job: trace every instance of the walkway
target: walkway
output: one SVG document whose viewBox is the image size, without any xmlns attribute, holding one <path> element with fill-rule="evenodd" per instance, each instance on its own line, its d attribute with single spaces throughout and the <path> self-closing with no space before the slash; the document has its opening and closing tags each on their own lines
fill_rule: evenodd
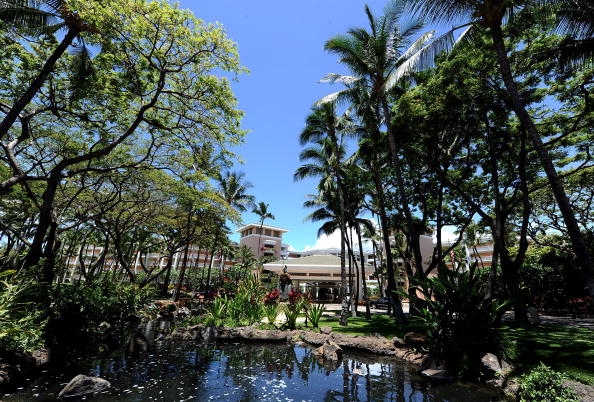
<svg viewBox="0 0 594 402">
<path fill-rule="evenodd" d="M 539 314 L 541 324 L 548 325 L 552 325 L 587 329 L 594 330 L 594 318 L 577 318 L 553 316 Z M 504 321 L 513 321 L 514 317 L 514 312 L 506 312 L 503 318 Z"/>
</svg>

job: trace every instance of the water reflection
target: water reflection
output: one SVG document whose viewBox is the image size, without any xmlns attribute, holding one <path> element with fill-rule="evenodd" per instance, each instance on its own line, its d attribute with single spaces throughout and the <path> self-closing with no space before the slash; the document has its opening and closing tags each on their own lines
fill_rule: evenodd
<svg viewBox="0 0 594 402">
<path fill-rule="evenodd" d="M 312 348 L 287 344 L 264 345 L 260 344 L 241 344 L 199 345 L 180 342 L 157 341 L 147 353 L 131 353 L 127 351 L 106 358 L 93 360 L 79 359 L 53 368 L 27 388 L 2 398 L 8 401 L 54 400 L 60 389 L 76 374 L 82 373 L 103 377 L 113 384 L 109 392 L 93 397 L 92 401 L 141 401 L 148 400 L 179 401 L 194 400 L 249 401 L 307 400 L 320 401 L 447 401 L 491 401 L 495 397 L 484 389 L 462 385 L 449 385 L 435 386 L 424 381 L 406 367 L 392 359 L 359 354 L 345 353 L 343 360 L 337 364 L 322 363 L 312 356 Z"/>
</svg>

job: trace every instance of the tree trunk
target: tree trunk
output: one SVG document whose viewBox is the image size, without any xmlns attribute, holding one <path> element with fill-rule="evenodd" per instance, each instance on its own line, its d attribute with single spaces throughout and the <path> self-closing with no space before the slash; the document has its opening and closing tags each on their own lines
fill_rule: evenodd
<svg viewBox="0 0 594 402">
<path fill-rule="evenodd" d="M 346 286 L 346 276 L 345 249 L 345 245 L 344 234 L 341 228 L 341 257 L 340 255 L 341 263 L 341 285 L 339 294 L 341 301 L 341 309 L 340 320 L 339 322 L 341 326 L 348 326 L 348 304 L 346 300 L 347 295 Z"/>
<path fill-rule="evenodd" d="M 570 203 L 553 163 L 550 154 L 544 145 L 535 125 L 522 100 L 513 77 L 500 24 L 496 22 L 489 27 L 495 47 L 501 74 L 515 113 L 527 131 L 540 160 L 566 226 L 577 260 L 583 271 L 590 294 L 594 301 L 594 268 L 589 253 Z"/>
<path fill-rule="evenodd" d="M 188 242 L 185 249 L 181 272 L 180 272 L 177 285 L 173 297 L 174 302 L 178 302 L 179 300 L 182 285 L 184 278 L 187 265 L 187 262 L 190 244 Z"/>
<path fill-rule="evenodd" d="M 363 248 L 361 234 L 359 226 L 356 226 L 356 228 L 359 244 L 359 250 L 361 258 L 361 272 L 363 291 L 363 297 L 365 304 L 366 313 L 366 318 L 371 318 L 368 293 L 367 291 L 367 287 L 365 269 L 365 258 L 363 252 Z"/>
<path fill-rule="evenodd" d="M 401 302 L 400 297 L 395 293 L 397 286 L 395 279 L 394 268 L 388 229 L 388 221 L 385 206 L 385 197 L 379 174 L 375 168 L 374 171 L 374 182 L 378 198 L 380 222 L 386 257 L 387 295 L 390 301 L 392 314 L 398 323 L 402 323 L 406 321 Z"/>
</svg>

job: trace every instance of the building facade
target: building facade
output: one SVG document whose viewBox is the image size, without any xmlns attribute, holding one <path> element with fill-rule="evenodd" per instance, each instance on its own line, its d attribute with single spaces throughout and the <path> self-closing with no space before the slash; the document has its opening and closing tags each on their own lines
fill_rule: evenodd
<svg viewBox="0 0 594 402">
<path fill-rule="evenodd" d="M 239 228 L 236 232 L 240 233 L 240 246 L 244 245 L 250 248 L 253 252 L 255 257 L 259 258 L 264 256 L 271 257 L 278 259 L 288 256 L 288 245 L 282 243 L 282 238 L 283 234 L 288 232 L 288 230 L 281 228 L 268 225 L 261 225 L 258 223 L 252 223 Z"/>
</svg>

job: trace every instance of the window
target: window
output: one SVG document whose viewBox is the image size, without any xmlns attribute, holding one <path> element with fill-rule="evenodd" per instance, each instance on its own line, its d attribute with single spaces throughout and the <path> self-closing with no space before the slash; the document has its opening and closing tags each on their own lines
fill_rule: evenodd
<svg viewBox="0 0 594 402">
<path fill-rule="evenodd" d="M 280 232 L 278 231 L 274 231 L 274 237 L 280 237 Z"/>
<path fill-rule="evenodd" d="M 264 232 L 266 236 L 271 236 L 271 230 L 269 229 L 265 229 Z"/>
</svg>

